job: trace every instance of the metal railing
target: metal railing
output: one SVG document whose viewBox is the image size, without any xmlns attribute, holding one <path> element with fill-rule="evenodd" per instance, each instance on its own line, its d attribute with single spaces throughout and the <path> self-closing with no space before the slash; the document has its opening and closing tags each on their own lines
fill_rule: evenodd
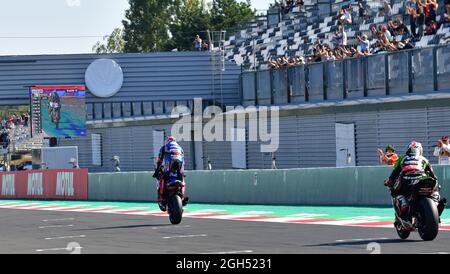
<svg viewBox="0 0 450 274">
<path fill-rule="evenodd" d="M 358 98 L 394 96 L 412 94 L 421 94 L 437 92 L 450 92 L 450 45 L 433 46 L 390 53 L 382 53 L 362 58 L 352 58 L 336 61 L 329 61 L 278 69 L 243 72 L 241 76 L 241 97 L 244 105 L 279 105 L 295 103 L 330 101 L 339 101 Z"/>
</svg>

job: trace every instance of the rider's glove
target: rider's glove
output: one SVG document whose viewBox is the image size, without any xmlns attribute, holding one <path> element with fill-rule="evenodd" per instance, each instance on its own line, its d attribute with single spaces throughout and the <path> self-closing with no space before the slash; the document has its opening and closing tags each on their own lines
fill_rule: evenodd
<svg viewBox="0 0 450 274">
<path fill-rule="evenodd" d="M 384 182 L 384 185 L 387 187 L 392 187 L 392 183 L 390 179 L 386 179 Z"/>
</svg>

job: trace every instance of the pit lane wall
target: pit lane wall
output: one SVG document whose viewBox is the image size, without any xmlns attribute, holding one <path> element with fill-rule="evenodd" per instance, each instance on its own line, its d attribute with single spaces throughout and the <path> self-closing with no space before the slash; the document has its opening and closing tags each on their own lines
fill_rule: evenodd
<svg viewBox="0 0 450 274">
<path fill-rule="evenodd" d="M 391 204 L 390 197 L 387 189 L 383 185 L 384 179 L 388 177 L 392 169 L 388 167 L 352 167 L 348 168 L 322 168 L 278 170 L 236 170 L 214 171 L 186 171 L 187 193 L 192 202 L 201 203 L 265 204 L 270 205 L 336 205 L 359 206 L 378 206 Z M 89 200 L 102 201 L 156 201 L 156 184 L 151 173 L 144 172 L 136 173 L 119 173 L 89 174 Z M 450 197 L 450 166 L 434 166 L 435 171 L 440 180 L 443 196 Z"/>
</svg>

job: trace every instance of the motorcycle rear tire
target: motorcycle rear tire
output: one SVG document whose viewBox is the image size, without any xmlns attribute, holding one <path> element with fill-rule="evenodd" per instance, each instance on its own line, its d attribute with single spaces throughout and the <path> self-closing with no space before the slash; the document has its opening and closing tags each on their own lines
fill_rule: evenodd
<svg viewBox="0 0 450 274">
<path fill-rule="evenodd" d="M 183 210 L 182 201 L 179 195 L 173 195 L 173 196 L 169 198 L 169 218 L 170 222 L 174 225 L 177 225 L 181 223 L 182 219 Z"/>
<path fill-rule="evenodd" d="M 425 241 L 432 241 L 437 237 L 439 229 L 439 217 L 437 207 L 433 201 L 429 198 L 423 198 L 419 200 L 418 209 L 420 213 L 419 225 L 418 230 L 420 237 Z"/>
</svg>

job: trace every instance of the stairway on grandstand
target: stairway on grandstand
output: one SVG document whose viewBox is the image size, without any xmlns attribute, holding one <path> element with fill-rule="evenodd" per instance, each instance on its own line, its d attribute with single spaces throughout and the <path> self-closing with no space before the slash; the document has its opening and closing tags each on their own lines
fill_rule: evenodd
<svg viewBox="0 0 450 274">
<path fill-rule="evenodd" d="M 278 24 L 270 25 L 266 16 L 257 17 L 254 22 L 250 22 L 247 26 L 226 41 L 225 46 L 227 50 L 226 59 L 235 63 L 251 69 L 257 68 L 266 70 L 268 59 L 286 56 L 307 56 L 312 54 L 314 42 L 319 38 L 325 43 L 331 44 L 332 35 L 338 28 L 335 18 L 339 9 L 349 6 L 353 7 L 352 17 L 354 22 L 346 27 L 349 45 L 356 45 L 357 37 L 366 34 L 371 37 L 371 26 L 386 23 L 387 17 L 377 17 L 379 8 L 383 7 L 384 1 L 376 0 L 361 1 L 368 7 L 368 15 L 364 20 L 358 21 L 358 1 L 332 0 L 333 1 L 305 0 L 305 5 L 301 7 L 295 7 L 289 12 L 285 14 L 281 13 L 281 18 Z M 450 35 L 450 23 L 443 23 L 435 35 L 424 36 L 415 44 L 416 48 L 424 47 L 441 44 L 444 38 Z M 409 16 L 406 15 L 405 1 L 397 0 L 391 0 L 392 20 L 402 19 L 410 31 Z M 439 22 L 445 9 L 444 0 L 438 0 L 437 22 Z M 403 40 L 407 37 L 397 37 L 397 40 Z M 331 1 L 331 14 L 329 11 Z"/>
</svg>

